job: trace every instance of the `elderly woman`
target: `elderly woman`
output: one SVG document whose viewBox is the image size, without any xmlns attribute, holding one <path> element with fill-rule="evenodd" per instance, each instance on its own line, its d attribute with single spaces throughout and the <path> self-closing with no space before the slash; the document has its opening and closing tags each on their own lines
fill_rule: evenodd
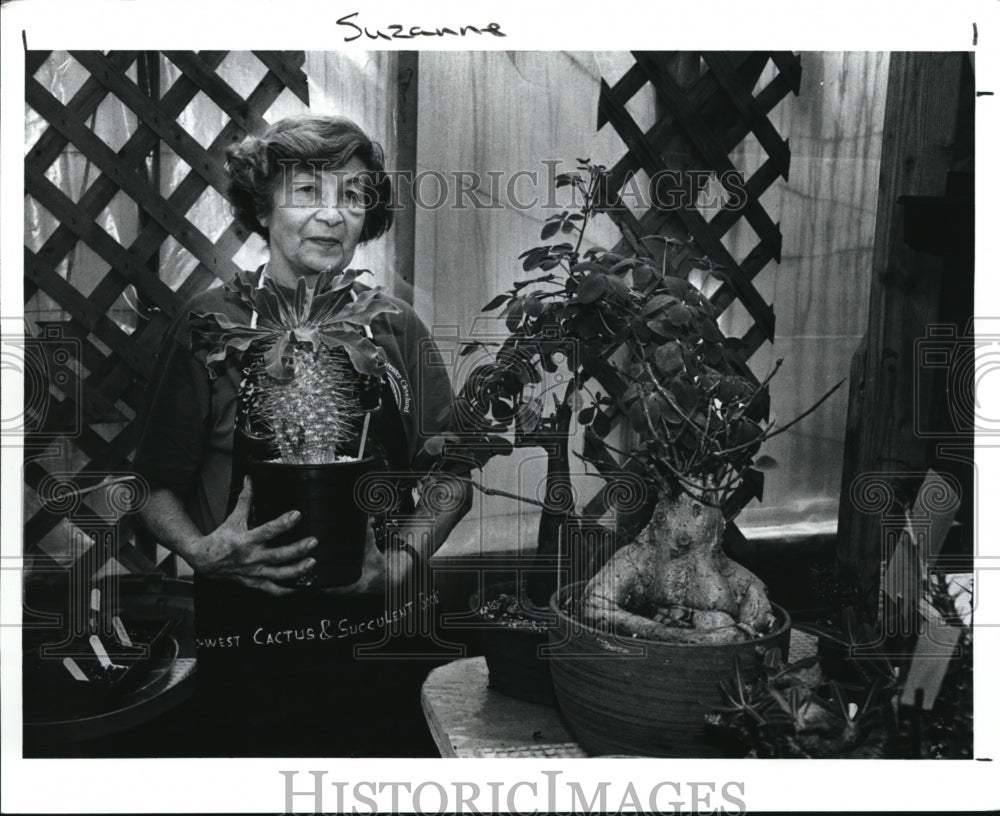
<svg viewBox="0 0 1000 816">
<path fill-rule="evenodd" d="M 185 305 L 163 341 L 151 387 L 133 468 L 150 483 L 150 497 L 140 516 L 157 540 L 189 564 L 194 572 L 198 649 L 199 753 L 237 755 L 420 755 L 433 753 L 418 707 L 419 684 L 430 664 L 412 659 L 431 638 L 427 615 L 433 597 L 418 570 L 469 507 L 467 493 L 435 512 L 413 503 L 411 487 L 430 464 L 421 458 L 423 440 L 445 429 L 452 393 L 446 370 L 423 324 L 407 304 L 391 298 L 397 312 L 377 315 L 371 326 L 372 340 L 385 352 L 388 382 L 373 426 L 370 449 L 379 455 L 384 472 L 399 480 L 403 505 L 427 531 L 414 546 L 395 548 L 369 531 L 363 573 L 355 585 L 327 592 L 308 589 L 315 538 L 269 547 L 272 540 L 291 529 L 298 518 L 292 512 L 252 527 L 248 522 L 253 485 L 239 477 L 239 457 L 234 462 L 234 430 L 244 371 L 239 361 L 231 361 L 221 376 L 210 377 L 203 352 L 193 340 L 189 315 L 217 312 L 245 325 L 254 318 L 247 309 L 224 297 L 221 286 L 204 292 Z M 391 194 L 380 147 L 355 124 L 343 118 L 307 116 L 285 119 L 229 150 L 229 197 L 238 222 L 266 239 L 270 258 L 260 271 L 243 274 L 247 283 L 258 286 L 262 275 L 291 291 L 301 277 L 311 282 L 324 270 L 339 272 L 348 267 L 358 245 L 381 236 L 392 225 Z M 373 659 L 356 648 L 378 646 Z"/>
</svg>

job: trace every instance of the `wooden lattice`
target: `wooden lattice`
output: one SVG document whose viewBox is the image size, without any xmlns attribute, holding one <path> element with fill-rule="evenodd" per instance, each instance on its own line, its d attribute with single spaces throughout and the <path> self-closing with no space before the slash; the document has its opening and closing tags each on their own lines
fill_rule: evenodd
<svg viewBox="0 0 1000 816">
<path fill-rule="evenodd" d="M 26 339 L 26 376 L 56 372 L 37 417 L 26 404 L 24 485 L 26 490 L 25 553 L 35 567 L 46 568 L 46 558 L 37 544 L 68 519 L 74 572 L 87 582 L 114 557 L 130 571 L 176 570 L 172 555 L 157 563 L 155 542 L 133 543 L 133 519 L 111 489 L 93 490 L 127 475 L 138 432 L 136 420 L 163 331 L 182 303 L 214 282 L 231 278 L 238 268 L 232 259 L 250 236 L 233 221 L 213 241 L 188 214 L 203 196 L 224 192 L 224 148 L 265 125 L 265 115 L 286 88 L 307 106 L 309 99 L 303 52 L 253 52 L 264 74 L 245 99 L 217 71 L 230 52 L 70 52 L 89 76 L 65 104 L 36 78 L 51 53 L 34 51 L 26 54 L 26 103 L 47 125 L 25 157 L 25 193 L 59 222 L 37 251 L 25 245 L 25 315 L 36 295 L 51 298 L 66 317 L 48 320 Z M 119 150 L 112 149 L 87 122 L 107 99 L 134 113 L 137 126 Z M 224 125 L 206 147 L 178 123 L 178 118 L 200 93 L 223 113 Z M 97 175 L 74 202 L 65 186 L 51 181 L 48 171 L 68 150 L 82 154 Z M 108 265 L 107 273 L 84 293 L 58 269 L 81 243 Z M 135 238 L 124 244 L 100 225 L 99 215 L 120 194 L 135 204 L 139 218 Z M 157 274 L 159 253 L 170 237 L 197 261 L 187 278 L 169 287 Z M 189 166 L 173 189 L 164 191 L 155 168 L 162 151 L 169 151 Z M 110 317 L 111 310 L 130 286 L 140 307 L 131 333 Z M 180 72 L 175 82 L 160 93 L 164 57 Z"/>
<path fill-rule="evenodd" d="M 788 93 L 798 93 L 801 71 L 800 60 L 795 54 L 769 52 L 678 54 L 659 52 L 634 52 L 635 64 L 612 87 L 602 80 L 597 128 L 610 123 L 629 150 L 610 171 L 609 197 L 616 206 L 609 213 L 623 234 L 623 243 L 648 253 L 656 245 L 640 239 L 654 235 L 690 243 L 672 261 L 682 270 L 684 257 L 705 256 L 724 271 L 723 282 L 712 292 L 710 300 L 722 311 L 738 300 L 752 319 L 740 354 L 743 365 L 765 341 L 774 341 L 774 312 L 755 288 L 752 281 L 770 261 L 780 261 L 782 233 L 759 202 L 764 193 L 780 176 L 787 180 L 790 161 L 789 143 L 782 139 L 767 115 Z M 752 134 L 767 156 L 764 161 L 745 181 L 746 204 L 737 209 L 720 209 L 709 217 L 695 206 L 657 206 L 684 197 L 690 173 L 709 171 L 717 176 L 736 170 L 729 156 Z M 641 170 L 649 179 L 662 174 L 661 199 L 649 198 L 650 207 L 639 217 L 630 209 L 622 192 L 631 176 Z M 628 110 L 626 105 L 649 84 L 657 102 L 658 118 L 644 133 Z M 757 243 L 743 259 L 734 258 L 722 239 L 743 219 L 756 235 Z M 762 494 L 763 483 L 760 477 L 745 480 L 728 509 L 731 513 Z M 731 545 L 740 534 L 735 525 L 730 525 L 726 535 Z M 770 62 L 774 76 L 756 91 Z M 681 174 L 675 184 L 664 171 Z M 747 367 L 743 374 L 755 379 Z"/>
<path fill-rule="evenodd" d="M 72 52 L 72 58 L 90 75 L 64 104 L 35 77 L 50 57 L 49 51 L 26 53 L 26 102 L 47 126 L 25 157 L 25 194 L 59 222 L 40 247 L 25 246 L 25 302 L 43 294 L 57 303 L 66 318 L 41 324 L 36 344 L 45 372 L 60 368 L 39 421 L 27 424 L 24 478 L 30 510 L 24 528 L 26 551 L 44 568 L 44 554 L 35 546 L 68 519 L 72 526 L 76 571 L 89 579 L 113 557 L 130 571 L 174 570 L 173 556 L 157 563 L 155 543 L 134 544 L 133 517 L 114 507 L 104 491 L 84 492 L 128 472 L 143 393 L 164 328 L 181 303 L 219 279 L 228 280 L 237 270 L 233 259 L 249 236 L 234 222 L 212 239 L 188 215 L 204 196 L 222 193 L 224 147 L 263 125 L 268 110 L 286 89 L 308 105 L 308 89 L 302 52 L 253 52 L 265 73 L 244 99 L 219 72 L 228 51 L 143 53 Z M 789 152 L 767 115 L 789 92 L 798 92 L 799 59 L 791 54 L 765 53 L 678 55 L 637 52 L 635 65 L 613 87 L 602 83 L 598 127 L 611 123 L 629 150 L 611 170 L 611 192 L 620 192 L 630 175 L 642 169 L 650 178 L 660 170 L 732 170 L 729 155 L 752 134 L 768 157 L 746 181 L 747 204 L 740 210 L 722 210 L 709 217 L 695 209 L 650 209 L 640 216 L 623 207 L 612 215 L 628 244 L 653 234 L 695 241 L 690 252 L 706 255 L 727 272 L 726 281 L 711 294 L 722 310 L 739 300 L 753 321 L 744 348 L 744 360 L 774 334 L 774 314 L 753 286 L 754 277 L 781 252 L 781 233 L 758 201 L 770 185 L 788 172 Z M 133 113 L 137 126 L 117 151 L 99 137 L 87 122 L 110 97 Z M 223 113 L 226 123 L 208 145 L 202 145 L 177 119 L 200 93 Z M 58 270 L 78 245 L 85 245 L 108 265 L 107 273 L 85 293 Z M 50 169 L 68 149 L 83 154 L 97 174 L 75 200 L 51 175 Z M 98 217 L 118 195 L 133 202 L 139 215 L 135 238 L 124 244 L 100 225 Z M 186 279 L 169 285 L 156 274 L 159 253 L 170 238 L 197 260 Z M 149 160 L 165 149 L 172 152 L 190 167 L 178 184 L 165 192 Z M 661 115 L 645 132 L 628 112 L 628 101 L 648 84 L 653 88 Z M 743 219 L 756 233 L 758 244 L 742 259 L 733 258 L 722 239 Z M 133 287 L 141 307 L 134 329 L 126 332 L 110 314 L 128 287 Z M 161 94 L 160 71 L 164 58 L 181 73 Z M 737 501 L 743 505 L 762 485 L 749 482 Z M 769 64 L 774 66 L 774 78 L 755 90 Z"/>
</svg>

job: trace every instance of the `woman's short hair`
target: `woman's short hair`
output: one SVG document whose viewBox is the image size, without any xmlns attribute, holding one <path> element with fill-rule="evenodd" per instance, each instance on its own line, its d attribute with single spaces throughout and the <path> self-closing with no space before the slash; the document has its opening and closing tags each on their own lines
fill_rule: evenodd
<svg viewBox="0 0 1000 816">
<path fill-rule="evenodd" d="M 227 193 L 235 217 L 241 225 L 269 240 L 269 230 L 260 223 L 259 218 L 270 214 L 274 192 L 282 181 L 285 167 L 290 163 L 302 162 L 309 163 L 323 162 L 329 169 L 338 169 L 357 157 L 370 172 L 363 178 L 367 205 L 360 241 L 367 242 L 384 234 L 391 225 L 393 216 L 391 183 L 385 171 L 383 150 L 380 144 L 372 139 L 354 122 L 344 117 L 309 115 L 301 115 L 281 119 L 259 135 L 249 135 L 241 142 L 228 148 L 226 167 L 229 175 Z"/>
</svg>

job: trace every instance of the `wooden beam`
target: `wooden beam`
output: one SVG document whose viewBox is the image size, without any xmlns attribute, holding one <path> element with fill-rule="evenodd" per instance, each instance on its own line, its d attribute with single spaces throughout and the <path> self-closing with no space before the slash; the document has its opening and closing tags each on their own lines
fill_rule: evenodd
<svg viewBox="0 0 1000 816">
<path fill-rule="evenodd" d="M 882 514 L 867 512 L 852 502 L 852 485 L 857 478 L 894 472 L 923 473 L 929 464 L 929 443 L 914 433 L 916 388 L 915 343 L 937 319 L 944 267 L 940 258 L 912 250 L 903 243 L 902 214 L 897 202 L 901 195 L 944 195 L 946 175 L 951 168 L 960 99 L 961 53 L 893 53 L 890 60 L 867 333 L 852 364 L 838 530 L 837 557 L 841 581 L 857 582 L 863 608 L 858 612 L 873 621 L 877 612 L 884 523 Z"/>
<path fill-rule="evenodd" d="M 415 51 L 400 51 L 397 57 L 396 112 L 397 131 L 396 136 L 396 169 L 401 171 L 401 177 L 415 178 L 416 169 L 418 128 L 417 117 L 419 73 L 419 53 Z M 400 188 L 395 191 L 403 206 L 396 211 L 394 220 L 395 250 L 394 265 L 397 277 L 393 282 L 393 294 L 412 304 L 413 298 L 416 243 L 415 234 L 415 206 L 410 185 L 396 185 Z"/>
</svg>

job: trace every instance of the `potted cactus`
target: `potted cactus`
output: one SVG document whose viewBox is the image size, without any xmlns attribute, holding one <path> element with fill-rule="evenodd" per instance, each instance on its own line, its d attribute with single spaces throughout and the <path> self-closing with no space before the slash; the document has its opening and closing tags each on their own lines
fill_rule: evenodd
<svg viewBox="0 0 1000 816">
<path fill-rule="evenodd" d="M 377 405 L 385 364 L 384 352 L 365 334 L 377 314 L 398 312 L 398 308 L 373 288 L 356 294 L 354 284 L 361 271 L 348 270 L 341 273 L 321 272 L 311 283 L 301 277 L 292 293 L 259 273 L 240 273 L 226 287 L 225 298 L 242 314 L 251 312 L 250 322 L 241 322 L 221 313 L 192 314 L 195 343 L 208 351 L 206 362 L 213 376 L 219 366 L 236 356 L 242 371 L 236 421 L 231 505 L 246 474 L 255 484 L 251 522 L 260 524 L 293 509 L 302 513 L 299 523 L 271 543 L 275 547 L 313 535 L 320 542 L 315 554 L 317 565 L 309 585 L 318 588 L 351 584 L 361 575 L 368 514 L 354 502 L 354 485 L 376 462 L 365 449 L 371 412 Z"/>
</svg>

